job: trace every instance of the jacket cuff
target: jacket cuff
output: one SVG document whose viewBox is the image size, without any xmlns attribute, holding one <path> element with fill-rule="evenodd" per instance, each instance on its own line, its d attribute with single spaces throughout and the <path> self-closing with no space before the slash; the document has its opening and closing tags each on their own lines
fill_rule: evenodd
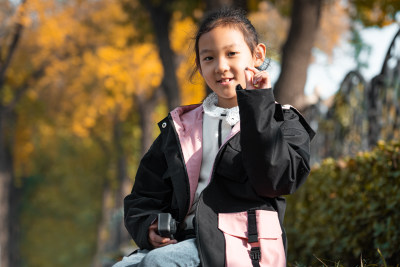
<svg viewBox="0 0 400 267">
<path fill-rule="evenodd" d="M 157 215 L 155 214 L 153 214 L 149 216 L 148 217 L 142 224 L 144 227 L 140 229 L 142 230 L 137 229 L 140 231 L 142 231 L 142 234 L 137 236 L 138 237 L 135 241 L 135 237 L 134 240 L 139 247 L 140 249 L 144 249 L 151 250 L 155 248 L 150 244 L 148 237 L 149 239 L 149 226 L 157 219 Z"/>
<path fill-rule="evenodd" d="M 271 86 L 270 88 L 262 88 L 247 90 L 250 91 L 265 90 L 272 90 Z M 245 90 L 247 89 L 243 89 L 243 88 L 239 83 L 236 87 L 236 91 Z"/>
</svg>

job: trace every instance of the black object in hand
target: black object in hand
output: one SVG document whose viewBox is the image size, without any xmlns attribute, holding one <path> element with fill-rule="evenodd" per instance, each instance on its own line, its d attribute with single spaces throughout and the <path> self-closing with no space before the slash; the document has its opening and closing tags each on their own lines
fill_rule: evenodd
<svg viewBox="0 0 400 267">
<path fill-rule="evenodd" d="M 173 218 L 172 217 L 170 213 L 159 213 L 158 216 L 158 231 L 159 235 L 163 237 L 167 237 L 173 239 L 173 235 L 176 233 L 177 227 L 175 219 Z"/>
</svg>

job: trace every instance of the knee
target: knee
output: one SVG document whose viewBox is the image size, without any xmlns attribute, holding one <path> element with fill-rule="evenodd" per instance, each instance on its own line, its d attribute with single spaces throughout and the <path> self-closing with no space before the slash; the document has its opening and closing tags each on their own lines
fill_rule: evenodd
<svg viewBox="0 0 400 267">
<path fill-rule="evenodd" d="M 148 252 L 147 250 L 141 250 L 128 256 L 122 257 L 124 258 L 120 261 L 114 264 L 112 267 L 132 267 L 137 266 Z"/>
<path fill-rule="evenodd" d="M 164 253 L 164 251 L 159 249 L 155 249 L 151 251 L 141 260 L 140 266 L 145 266 L 143 267 L 150 266 L 159 267 L 168 266 L 169 261 L 170 261 L 168 253 Z"/>
<path fill-rule="evenodd" d="M 200 262 L 197 249 L 193 241 L 187 240 L 177 243 L 179 244 L 171 244 L 161 248 L 155 249 L 149 252 L 143 259 L 139 266 L 150 267 L 148 266 L 161 267 L 166 267 L 189 266 L 199 266 Z"/>
</svg>

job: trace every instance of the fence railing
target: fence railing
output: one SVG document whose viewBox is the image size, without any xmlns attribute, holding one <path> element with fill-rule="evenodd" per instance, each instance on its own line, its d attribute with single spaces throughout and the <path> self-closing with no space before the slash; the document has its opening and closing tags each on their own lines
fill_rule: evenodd
<svg viewBox="0 0 400 267">
<path fill-rule="evenodd" d="M 340 88 L 334 97 L 333 104 L 327 109 L 320 102 L 308 108 L 305 113 L 313 128 L 317 130 L 317 134 L 312 146 L 312 162 L 318 162 L 322 159 L 328 157 L 332 157 L 336 158 L 341 156 L 354 155 L 358 152 L 368 150 L 375 146 L 379 139 L 387 140 L 400 139 L 400 29 L 393 39 L 387 53 L 380 73 L 367 82 L 358 70 L 350 71 L 345 77 L 340 86 Z"/>
</svg>

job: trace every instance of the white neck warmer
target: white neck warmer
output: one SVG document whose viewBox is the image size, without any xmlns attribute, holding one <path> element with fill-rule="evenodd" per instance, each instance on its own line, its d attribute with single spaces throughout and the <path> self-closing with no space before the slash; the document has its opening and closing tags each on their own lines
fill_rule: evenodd
<svg viewBox="0 0 400 267">
<path fill-rule="evenodd" d="M 218 107 L 217 105 L 218 101 L 218 97 L 216 93 L 212 92 L 213 93 L 209 94 L 203 102 L 203 108 L 205 113 L 210 116 L 213 117 L 219 118 L 226 121 L 229 125 L 234 126 L 240 119 L 238 106 L 231 108 L 226 108 Z"/>
</svg>

